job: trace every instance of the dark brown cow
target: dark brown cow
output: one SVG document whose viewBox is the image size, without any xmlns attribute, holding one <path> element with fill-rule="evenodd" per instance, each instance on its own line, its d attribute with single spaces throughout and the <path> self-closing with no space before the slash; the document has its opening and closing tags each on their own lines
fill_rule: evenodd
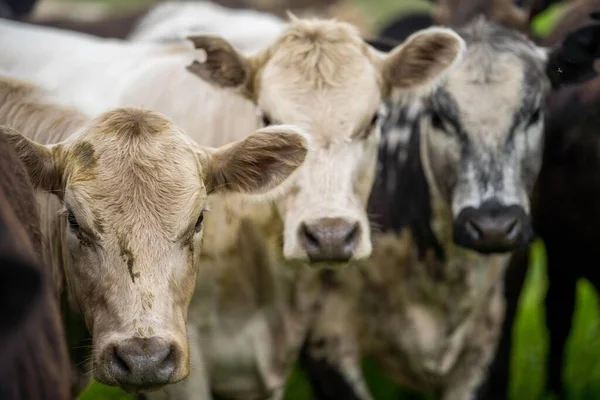
<svg viewBox="0 0 600 400">
<path fill-rule="evenodd" d="M 52 290 L 47 270 L 41 267 L 44 260 L 36 199 L 24 167 L 3 134 L 0 135 L 0 334 L 0 399 L 56 400 L 67 399 L 70 393 L 71 376 L 67 359 L 66 346 L 58 310 L 58 302 Z M 0 127 L 0 133 L 7 128 Z"/>
</svg>

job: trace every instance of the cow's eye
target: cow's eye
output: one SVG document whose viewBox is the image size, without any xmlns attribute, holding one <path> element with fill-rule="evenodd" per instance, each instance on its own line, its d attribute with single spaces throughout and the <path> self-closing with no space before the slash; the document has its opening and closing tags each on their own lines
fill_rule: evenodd
<svg viewBox="0 0 600 400">
<path fill-rule="evenodd" d="M 195 225 L 195 232 L 199 232 L 202 226 L 204 215 L 204 211 L 202 211 L 199 216 L 197 221 Z"/>
<path fill-rule="evenodd" d="M 80 231 L 80 227 L 75 216 L 72 211 L 69 208 L 67 211 L 67 221 L 69 225 L 70 228 L 76 233 Z"/>
<path fill-rule="evenodd" d="M 529 125 L 533 125 L 537 123 L 540 119 L 541 115 L 541 109 L 539 106 L 530 117 L 528 124 Z"/>
<path fill-rule="evenodd" d="M 438 112 L 434 110 L 430 110 L 430 119 L 432 127 L 438 130 L 444 130 L 444 125 L 442 119 L 442 118 Z"/>
<path fill-rule="evenodd" d="M 372 117 L 369 126 L 370 129 L 374 128 L 377 123 L 379 120 L 379 113 L 375 113 Z"/>
<path fill-rule="evenodd" d="M 271 125 L 272 123 L 271 119 L 265 114 L 263 112 L 262 117 L 262 121 L 264 126 L 266 127 Z"/>
</svg>

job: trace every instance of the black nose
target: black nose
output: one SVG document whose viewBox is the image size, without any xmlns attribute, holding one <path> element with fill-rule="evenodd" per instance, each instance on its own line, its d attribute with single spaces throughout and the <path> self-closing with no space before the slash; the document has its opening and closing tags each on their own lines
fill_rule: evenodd
<svg viewBox="0 0 600 400">
<path fill-rule="evenodd" d="M 311 223 L 302 223 L 299 232 L 299 239 L 301 244 L 307 253 L 310 261 L 336 261 L 340 262 L 347 261 L 351 258 L 359 243 L 360 239 L 360 227 L 358 222 L 350 221 L 340 218 L 323 218 Z"/>
<path fill-rule="evenodd" d="M 108 349 L 110 353 L 107 358 L 109 372 L 112 377 L 119 385 L 127 390 L 136 390 L 161 387 L 169 383 L 181 359 L 181 353 L 175 345 L 157 337 L 151 338 L 135 338 L 127 339 Z"/>
<path fill-rule="evenodd" d="M 484 203 L 480 208 L 465 208 L 454 221 L 454 241 L 458 245 L 484 253 L 507 252 L 529 244 L 533 238 L 533 234 L 530 220 L 523 208 L 519 206 L 505 206 L 495 203 Z"/>
</svg>

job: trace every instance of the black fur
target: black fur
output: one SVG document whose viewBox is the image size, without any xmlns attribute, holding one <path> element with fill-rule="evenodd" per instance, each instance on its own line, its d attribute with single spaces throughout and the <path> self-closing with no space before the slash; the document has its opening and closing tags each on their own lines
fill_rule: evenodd
<svg viewBox="0 0 600 400">
<path fill-rule="evenodd" d="M 310 383 L 315 398 L 321 400 L 337 400 L 341 399 L 348 400 L 360 400 L 357 396 L 346 378 L 339 373 L 339 369 L 332 367 L 325 359 L 317 359 L 310 356 L 309 349 L 309 344 L 311 339 L 309 334 L 300 351 L 298 362 Z"/>
<path fill-rule="evenodd" d="M 600 78 L 596 78 L 588 89 L 583 85 L 565 87 L 553 93 L 549 98 L 543 166 L 537 183 L 533 208 L 534 228 L 545 244 L 547 254 L 548 286 L 546 301 L 546 319 L 550 340 L 549 359 L 547 365 L 547 391 L 562 393 L 563 387 L 561 379 L 566 341 L 570 331 L 574 307 L 576 282 L 580 278 L 587 278 L 596 288 L 600 288 L 600 270 L 589 262 L 600 256 L 597 243 L 600 235 L 600 128 Z M 508 272 L 505 283 L 508 308 L 497 358 L 492 366 L 489 379 L 485 386 L 486 399 L 505 399 L 509 372 L 509 358 L 505 355 L 510 353 L 512 328 L 516 314 L 516 307 L 510 307 L 518 302 L 525 275 L 528 264 L 526 258 L 515 255 Z M 589 100 L 585 101 L 582 96 L 586 89 Z"/>
<path fill-rule="evenodd" d="M 560 47 L 551 53 L 547 66 L 547 73 L 554 88 L 556 88 L 566 83 L 573 84 L 579 83 L 594 78 L 597 74 L 594 68 L 594 62 L 600 55 L 600 41 L 596 38 L 600 37 L 600 24 L 593 24 L 581 28 L 567 35 Z M 600 12 L 594 12 L 589 15 L 594 20 L 600 20 Z"/>
<path fill-rule="evenodd" d="M 419 116 L 410 121 L 408 117 L 406 108 L 400 110 L 396 127 L 401 128 L 409 128 L 411 132 L 408 146 L 404 149 L 401 144 L 394 149 L 389 141 L 390 131 L 384 132 L 379 151 L 379 164 L 378 171 L 368 205 L 368 211 L 376 227 L 383 232 L 399 232 L 406 227 L 410 228 L 418 246 L 420 256 L 423 257 L 428 249 L 433 249 L 440 260 L 445 260 L 445 254 L 442 246 L 431 228 L 432 213 L 429 187 L 422 167 L 419 149 L 420 135 L 418 134 Z M 406 152 L 406 159 L 402 160 L 399 152 Z"/>
<path fill-rule="evenodd" d="M 418 31 L 436 25 L 430 13 L 424 12 L 416 13 L 407 14 L 395 19 L 383 28 L 379 33 L 380 37 L 393 39 L 399 42 L 402 42 L 412 34 Z"/>
<path fill-rule="evenodd" d="M 30 14 L 33 10 L 36 4 L 40 0 L 0 0 L 0 18 L 20 19 Z"/>
</svg>

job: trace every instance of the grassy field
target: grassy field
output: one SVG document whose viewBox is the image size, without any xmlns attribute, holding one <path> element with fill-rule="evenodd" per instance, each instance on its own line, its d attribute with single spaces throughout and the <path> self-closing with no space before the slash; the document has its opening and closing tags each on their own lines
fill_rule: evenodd
<svg viewBox="0 0 600 400">
<path fill-rule="evenodd" d="M 547 335 L 544 324 L 543 298 L 546 290 L 545 257 L 543 243 L 537 242 L 533 249 L 532 263 L 527 279 L 525 289 L 520 300 L 519 313 L 513 333 L 515 346 L 512 354 L 510 392 L 512 400 L 547 400 L 552 398 L 543 393 L 545 378 L 544 370 L 548 345 Z M 600 317 L 598 309 L 598 297 L 591 285 L 583 281 L 578 284 L 576 313 L 574 317 L 574 328 L 568 343 L 565 374 L 569 400 L 585 400 L 600 399 Z M 369 16 L 373 22 L 379 25 L 401 12 L 418 9 L 426 9 L 430 6 L 422 0 L 354 0 Z M 373 394 L 376 400 L 402 400 L 427 398 L 402 391 L 380 373 L 374 364 L 365 359 L 364 371 Z M 121 399 L 130 399 L 127 395 L 119 390 L 94 383 L 81 395 L 80 400 Z M 287 387 L 286 400 L 306 400 L 310 398 L 310 391 L 301 373 L 295 372 Z M 534 27 L 542 35 L 551 27 L 562 8 L 557 5 L 535 20 Z M 148 0 L 63 0 L 67 1 L 103 1 L 119 7 L 143 4 Z"/>
</svg>

